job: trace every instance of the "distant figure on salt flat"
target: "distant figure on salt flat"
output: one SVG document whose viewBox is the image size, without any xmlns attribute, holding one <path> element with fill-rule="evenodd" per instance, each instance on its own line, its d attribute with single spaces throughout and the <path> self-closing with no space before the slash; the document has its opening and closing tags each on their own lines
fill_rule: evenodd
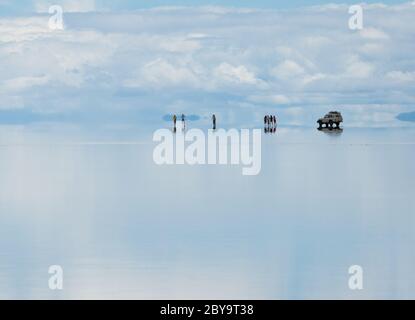
<svg viewBox="0 0 415 320">
<path fill-rule="evenodd" d="M 173 119 L 174 129 L 176 129 L 177 120 L 177 116 L 175 115 L 173 115 Z"/>
<path fill-rule="evenodd" d="M 214 113 L 212 117 L 213 126 L 213 130 L 216 130 L 216 116 Z"/>
<path fill-rule="evenodd" d="M 186 118 L 184 114 L 182 114 L 181 116 L 182 126 L 184 130 L 186 126 L 185 121 Z"/>
</svg>

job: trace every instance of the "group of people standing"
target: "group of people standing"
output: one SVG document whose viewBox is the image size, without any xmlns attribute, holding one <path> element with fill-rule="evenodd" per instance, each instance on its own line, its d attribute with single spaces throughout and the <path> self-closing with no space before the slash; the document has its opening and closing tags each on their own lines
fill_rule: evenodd
<svg viewBox="0 0 415 320">
<path fill-rule="evenodd" d="M 264 118 L 264 129 L 265 133 L 275 133 L 276 131 L 277 123 L 277 119 L 275 115 L 266 115 Z M 186 117 L 183 113 L 180 117 L 182 124 L 182 130 L 185 130 L 186 126 Z M 217 119 L 215 114 L 213 114 L 212 117 L 212 124 L 213 130 L 216 130 L 217 126 Z M 177 115 L 173 115 L 173 120 L 174 132 L 178 131 L 177 130 L 177 123 L 178 119 Z"/>
<path fill-rule="evenodd" d="M 266 115 L 264 118 L 264 129 L 265 133 L 275 133 L 276 131 L 277 123 L 277 119 L 275 115 Z"/>
<path fill-rule="evenodd" d="M 182 128 L 182 130 L 185 130 L 186 126 L 186 117 L 183 113 L 181 116 Z M 212 116 L 212 122 L 213 130 L 216 130 L 217 120 L 216 116 L 214 113 Z M 177 123 L 178 117 L 175 115 L 173 115 L 173 118 L 174 132 L 178 131 L 177 130 Z"/>
</svg>

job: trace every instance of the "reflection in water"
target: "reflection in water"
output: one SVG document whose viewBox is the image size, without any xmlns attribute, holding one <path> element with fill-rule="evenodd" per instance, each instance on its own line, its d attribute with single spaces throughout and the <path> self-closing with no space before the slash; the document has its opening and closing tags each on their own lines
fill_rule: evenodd
<svg viewBox="0 0 415 320">
<path fill-rule="evenodd" d="M 343 129 L 339 127 L 340 128 L 332 127 L 320 127 L 322 128 L 318 128 L 317 130 L 325 133 L 332 136 L 339 136 L 343 133 Z"/>
<path fill-rule="evenodd" d="M 327 137 L 314 130 L 280 128 L 276 139 L 263 139 L 261 175 L 242 177 L 240 168 L 233 166 L 158 166 L 153 163 L 151 133 L 140 137 L 142 144 L 81 144 L 37 143 L 41 138 L 22 134 L 18 144 L 2 144 L 0 162 L 0 298 L 113 298 L 182 299 L 373 298 L 415 298 L 414 201 L 413 193 L 415 177 L 413 144 L 399 144 L 414 136 L 414 131 L 358 131 L 350 129 L 332 143 L 326 144 Z M 57 292 L 48 289 L 48 267 L 55 263 L 64 267 L 64 291 Z M 358 264 L 364 268 L 364 291 L 355 292 L 348 289 L 349 266 Z M 47 140 L 57 136 L 54 132 L 47 132 Z"/>
<path fill-rule="evenodd" d="M 264 129 L 264 133 L 267 134 L 275 134 L 277 129 L 276 127 L 265 127 Z"/>
</svg>

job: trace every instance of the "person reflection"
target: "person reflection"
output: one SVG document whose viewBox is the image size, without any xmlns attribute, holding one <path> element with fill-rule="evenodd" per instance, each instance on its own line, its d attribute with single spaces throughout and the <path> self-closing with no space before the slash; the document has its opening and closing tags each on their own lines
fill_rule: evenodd
<svg viewBox="0 0 415 320">
<path fill-rule="evenodd" d="M 185 123 L 186 118 L 184 114 L 181 115 L 182 127 L 183 132 L 186 128 L 186 121 Z"/>
<path fill-rule="evenodd" d="M 176 128 L 177 120 L 177 116 L 175 115 L 173 115 L 173 132 L 176 133 L 177 129 Z"/>
</svg>

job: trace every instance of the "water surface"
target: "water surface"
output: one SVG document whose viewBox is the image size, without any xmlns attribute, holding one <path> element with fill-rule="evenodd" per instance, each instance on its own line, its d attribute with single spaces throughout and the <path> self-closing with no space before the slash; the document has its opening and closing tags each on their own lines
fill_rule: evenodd
<svg viewBox="0 0 415 320">
<path fill-rule="evenodd" d="M 152 161 L 152 128 L 104 128 L 100 131 L 91 131 L 68 127 L 38 125 L 33 127 L 0 127 L 0 299 L 122 298 L 133 299 L 211 299 L 415 298 L 415 253 L 413 249 L 415 222 L 415 171 L 413 163 L 415 156 L 415 129 L 347 129 L 337 135 L 320 132 L 312 128 L 280 127 L 275 135 L 262 135 L 262 170 L 259 176 L 244 177 L 239 166 L 181 166 L 159 167 Z M 64 291 L 51 291 L 48 287 L 48 267 L 56 263 L 64 268 Z M 348 267 L 357 264 L 364 268 L 364 290 L 352 292 L 348 287 Z"/>
</svg>

